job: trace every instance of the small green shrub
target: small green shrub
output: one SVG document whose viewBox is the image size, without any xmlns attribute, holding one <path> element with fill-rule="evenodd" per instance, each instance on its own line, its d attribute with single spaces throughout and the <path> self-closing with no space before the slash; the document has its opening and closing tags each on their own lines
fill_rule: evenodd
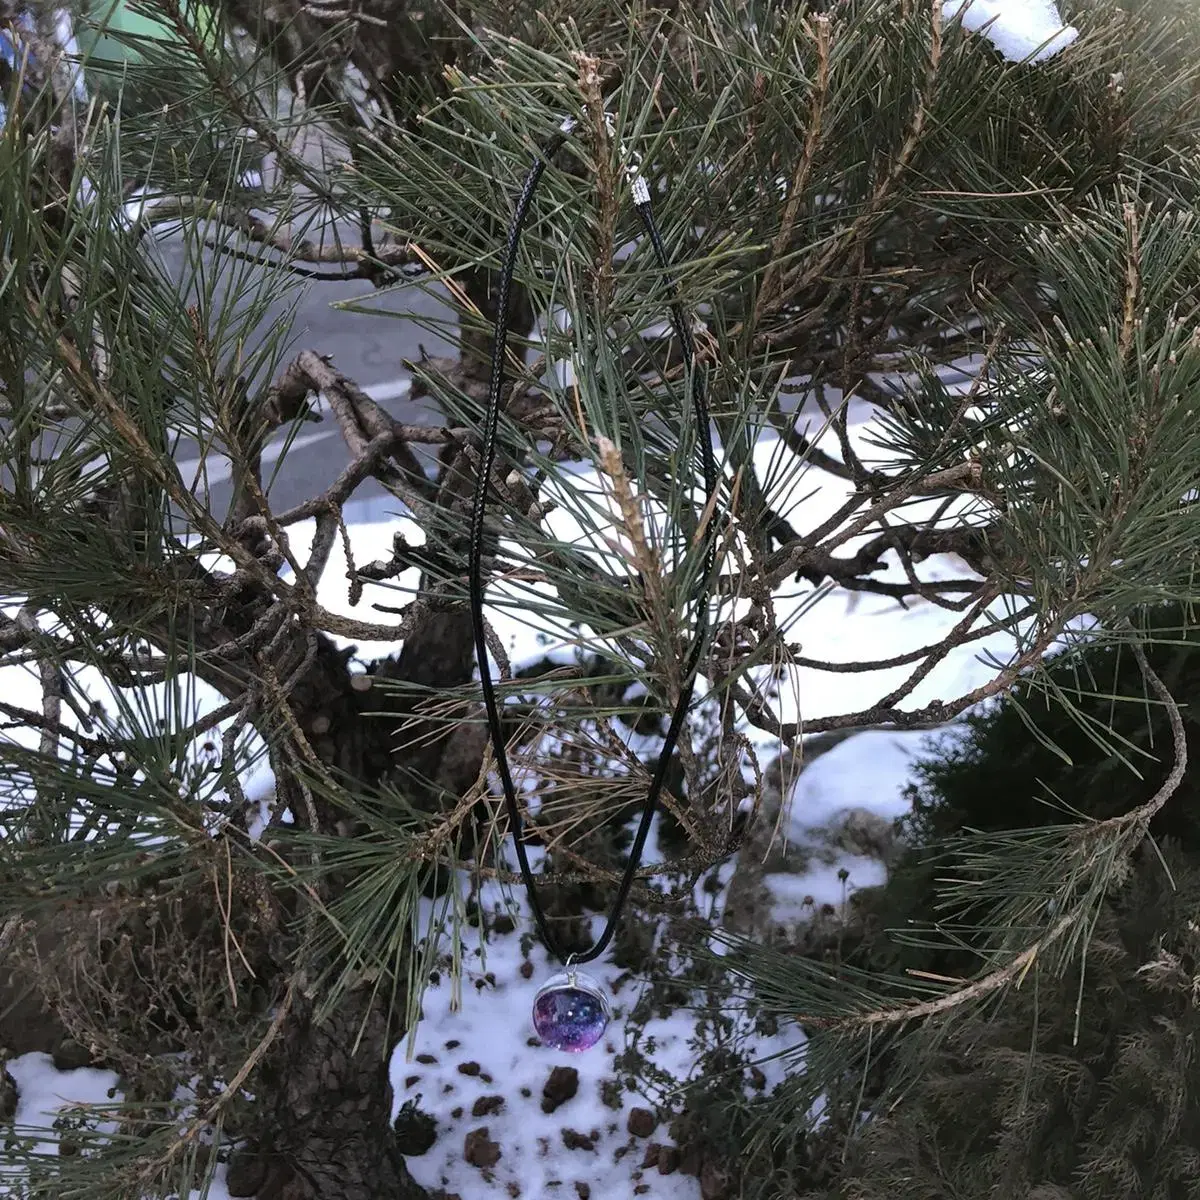
<svg viewBox="0 0 1200 1200">
<path fill-rule="evenodd" d="M 932 1052 L 915 1084 L 891 1113 L 868 1122 L 851 1145 L 846 1169 L 833 1187 L 809 1194 L 812 1200 L 935 1200 L 942 1197 L 1018 1200 L 1112 1200 L 1137 1197 L 1171 1200 L 1200 1197 L 1200 955 L 1200 860 L 1169 841 L 1160 856 L 1148 847 L 1139 852 L 1127 884 L 1105 902 L 1083 965 L 1056 979 L 1036 970 L 991 1013 L 966 1016 Z M 831 1153 L 838 1138 L 827 1133 Z"/>
<path fill-rule="evenodd" d="M 835 1182 L 808 1194 L 835 1200 L 935 1200 L 939 1197 L 1056 1200 L 1200 1198 L 1200 811 L 1195 770 L 1154 820 L 1123 885 L 1108 891 L 1085 956 L 1061 977 L 1036 967 L 996 1003 L 962 1016 L 939 1041 L 928 1037 L 920 1071 L 898 1105 L 864 1123 Z M 923 971 L 965 976 L 980 967 L 969 939 L 960 949 L 909 944 L 894 932 L 955 917 L 939 905 L 939 878 L 954 874 L 955 854 L 946 850 L 946 839 L 967 830 L 993 832 L 1113 817 L 1147 801 L 1172 765 L 1172 741 L 1165 708 L 1149 700 L 1143 676 L 1128 648 L 1098 644 L 1064 655 L 1050 670 L 1050 691 L 1027 687 L 937 742 L 916 769 L 911 812 L 899 825 L 908 849 L 887 885 L 865 898 L 875 932 L 853 949 L 856 963 L 887 972 Z M 1200 761 L 1194 705 L 1200 696 L 1200 639 L 1178 609 L 1163 608 L 1147 615 L 1157 637 L 1175 640 L 1147 646 L 1147 658 L 1182 708 L 1192 762 Z M 830 1157 L 846 1148 L 846 1129 L 830 1125 L 820 1135 Z M 1056 687 L 1068 698 L 1076 713 L 1052 694 Z"/>
</svg>

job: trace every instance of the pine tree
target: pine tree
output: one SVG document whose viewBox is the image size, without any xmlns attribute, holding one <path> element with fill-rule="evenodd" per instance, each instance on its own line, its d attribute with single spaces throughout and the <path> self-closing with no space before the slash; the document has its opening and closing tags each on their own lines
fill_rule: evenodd
<svg viewBox="0 0 1200 1200">
<path fill-rule="evenodd" d="M 0 22 L 30 53 L 0 71 L 7 116 L 0 135 L 1 662 L 37 676 L 37 707 L 0 700 L 5 729 L 2 946 L 72 1037 L 123 1074 L 116 1131 L 72 1130 L 78 1154 L 26 1162 L 32 1195 L 182 1195 L 230 1151 L 237 1194 L 334 1199 L 418 1196 L 390 1130 L 386 1055 L 417 1015 L 432 950 L 416 920 L 422 894 L 461 914 L 454 866 L 511 879 L 499 854 L 464 592 L 467 522 L 507 228 L 526 172 L 567 115 L 579 128 L 548 161 L 519 256 L 510 321 L 514 337 L 487 534 L 491 604 L 579 638 L 580 667 L 519 674 L 498 657 L 514 762 L 543 778 L 533 835 L 552 844 L 561 923 L 612 895 L 622 848 L 612 829 L 642 797 L 647 772 L 613 725 L 646 719 L 629 685 L 644 684 L 655 712 L 678 696 L 696 587 L 711 593 L 713 635 L 665 806 L 676 852 L 644 873 L 633 902 L 646 905 L 653 875 L 681 884 L 731 854 L 756 805 L 754 730 L 793 751 L 803 734 L 870 726 L 933 727 L 1043 671 L 1042 656 L 1081 625 L 1141 656 L 1144 605 L 1192 597 L 1199 461 L 1196 218 L 1200 55 L 1186 5 L 1083 0 L 1063 6 L 1079 38 L 1040 62 L 1011 62 L 934 0 L 445 4 L 147 1 L 176 40 L 141 43 L 125 77 L 140 102 L 84 103 L 50 10 L 1 0 Z M 783 1130 L 894 1031 L 935 1024 L 998 994 L 1030 964 L 1064 975 L 1096 929 L 1101 904 L 1184 769 L 1180 735 L 1157 795 L 1081 838 L 990 844 L 981 871 L 996 933 L 978 980 L 924 989 L 739 950 L 727 961 L 813 1034 L 780 1105 Z M 290 283 L 331 278 L 450 294 L 458 357 L 414 362 L 415 391 L 438 403 L 444 424 L 400 425 L 314 348 L 287 350 L 287 329 L 263 326 L 268 299 Z M 876 663 L 838 661 L 803 645 L 803 606 L 783 602 L 799 586 L 815 600 L 834 587 L 944 607 L 958 618 L 941 642 Z M 426 535 L 420 546 L 398 537 L 392 561 L 357 565 L 349 589 L 421 575 L 388 612 L 347 619 L 316 599 L 350 497 L 365 478 L 378 479 Z M 348 464 L 332 488 L 283 513 L 265 500 L 265 438 L 310 419 L 319 395 L 342 433 Z M 871 704 L 813 721 L 788 698 L 796 672 L 892 671 Z M 947 658 L 1003 632 L 1016 648 L 984 688 L 931 700 L 921 688 Z M 182 437 L 231 459 L 239 488 L 228 513 L 171 460 Z M 687 385 L 705 379 L 722 460 L 719 503 L 708 514 Z M 243 788 L 253 732 L 265 746 L 276 789 L 266 830 L 253 829 Z M 627 169 L 646 182 L 675 278 L 664 279 L 626 199 Z M 847 394 L 886 413 L 884 443 L 864 458 L 847 429 Z M 846 482 L 846 502 L 826 520 L 805 513 L 809 470 Z M 655 330 L 673 294 L 696 321 L 697 361 Z M 182 231 L 190 265 L 182 284 L 162 269 L 152 239 L 166 227 Z M 361 670 L 334 637 L 396 646 Z M 707 527 L 721 537 L 718 577 L 699 579 Z M 189 696 L 198 679 L 226 700 L 197 720 Z M 317 534 L 299 562 L 287 529 L 312 517 Z M 820 408 L 827 439 L 797 423 L 800 396 Z M 1177 718 L 1170 693 L 1142 656 L 1147 692 Z M 942 369 L 970 358 L 972 380 L 957 388 Z M 266 156 L 266 187 L 251 189 L 246 167 Z M 296 150 L 302 133 L 320 138 L 321 156 Z"/>
</svg>

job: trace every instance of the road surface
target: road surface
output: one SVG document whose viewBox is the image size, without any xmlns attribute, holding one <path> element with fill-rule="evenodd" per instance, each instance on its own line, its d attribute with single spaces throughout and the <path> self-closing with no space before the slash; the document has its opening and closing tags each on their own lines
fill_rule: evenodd
<svg viewBox="0 0 1200 1200">
<path fill-rule="evenodd" d="M 356 381 L 393 416 L 406 422 L 440 422 L 440 414 L 408 400 L 409 376 L 403 361 L 419 358 L 421 346 L 430 355 L 454 354 L 451 344 L 420 321 L 432 319 L 451 320 L 451 307 L 416 287 L 375 298 L 368 282 L 303 282 L 284 358 L 288 362 L 304 348 L 332 357 L 335 367 Z M 323 423 L 303 425 L 288 447 L 281 466 L 277 468 L 289 430 L 278 430 L 264 452 L 263 477 L 274 511 L 282 511 L 319 493 L 333 481 L 349 461 L 345 446 L 327 408 Z M 224 515 L 232 495 L 228 459 L 211 453 L 203 464 L 215 515 Z M 179 279 L 184 267 L 184 249 L 177 237 L 160 240 L 156 250 L 174 278 Z M 189 485 L 200 468 L 199 446 L 189 439 L 178 446 L 175 459 Z M 373 481 L 366 481 L 355 494 L 354 511 L 369 505 L 373 511 L 388 494 Z M 286 318 L 298 295 L 290 291 L 273 304 L 260 327 L 264 331 Z M 348 301 L 362 301 L 374 309 L 411 313 L 414 319 L 342 310 L 333 305 Z"/>
</svg>

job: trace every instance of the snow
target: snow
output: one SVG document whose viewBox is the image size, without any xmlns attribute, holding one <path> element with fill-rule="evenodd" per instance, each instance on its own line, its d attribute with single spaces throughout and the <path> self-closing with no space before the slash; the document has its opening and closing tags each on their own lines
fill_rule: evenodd
<svg viewBox="0 0 1200 1200">
<path fill-rule="evenodd" d="M 117 1076 L 114 1072 L 86 1067 L 67 1071 L 57 1071 L 49 1054 L 33 1052 L 8 1060 L 6 1067 L 18 1088 L 18 1103 L 13 1119 L 13 1132 L 17 1137 L 31 1141 L 29 1152 L 39 1157 L 56 1155 L 58 1133 L 52 1129 L 54 1121 L 79 1105 L 81 1117 L 91 1108 L 101 1109 L 121 1101 L 117 1088 Z M 4 1183 L 22 1171 L 15 1156 L 10 1163 L 0 1163 L 0 1195 L 8 1195 L 14 1190 Z M 115 1122 L 101 1120 L 93 1122 L 97 1132 L 107 1133 L 115 1130 Z M 227 1200 L 215 1192 L 210 1192 L 211 1200 Z"/>
<path fill-rule="evenodd" d="M 39 1129 L 48 1127 L 64 1106 L 71 1104 L 105 1106 L 119 1099 L 116 1093 L 117 1077 L 115 1072 L 85 1067 L 67 1071 L 57 1071 L 49 1054 L 34 1052 L 9 1060 L 7 1067 L 18 1087 L 19 1097 L 13 1124 L 18 1128 Z M 41 1141 L 34 1147 L 37 1153 L 52 1153 L 55 1147 L 52 1141 Z"/>
<path fill-rule="evenodd" d="M 116 1072 L 86 1067 L 60 1071 L 55 1068 L 50 1054 L 32 1052 L 8 1060 L 5 1066 L 18 1088 L 18 1103 L 13 1119 L 13 1133 L 32 1142 L 30 1152 L 40 1157 L 57 1155 L 57 1131 L 53 1131 L 53 1123 L 77 1109 L 80 1116 L 88 1118 L 88 1126 L 102 1134 L 115 1131 L 116 1121 L 95 1120 L 95 1112 L 122 1103 Z M 216 1166 L 205 1200 L 232 1200 L 224 1183 L 226 1168 L 222 1163 Z M 0 1196 L 14 1193 L 3 1181 L 22 1171 L 15 1157 L 10 1163 L 0 1165 Z M 193 1190 L 191 1200 L 200 1200 L 200 1191 Z"/>
<path fill-rule="evenodd" d="M 1009 61 L 1039 62 L 1051 57 L 1072 43 L 1079 35 L 1074 27 L 1064 25 L 1052 0 L 943 0 L 943 18 L 948 21 L 961 14 L 963 27 L 972 32 L 982 32 Z"/>
<path fill-rule="evenodd" d="M 878 861 L 868 857 L 847 854 L 835 864 L 818 864 L 801 874 L 779 872 L 766 874 L 764 880 L 775 901 L 774 913 L 777 920 L 786 924 L 796 924 L 812 918 L 814 908 L 826 905 L 841 913 L 851 891 L 861 888 L 876 886 L 886 882 L 886 871 Z"/>
<path fill-rule="evenodd" d="M 793 790 L 793 827 L 801 831 L 826 827 L 849 805 L 868 807 L 879 816 L 891 820 L 903 815 L 909 806 L 900 792 L 909 779 L 912 759 L 928 737 L 924 732 L 869 730 L 854 735 L 816 759 L 799 777 Z"/>
<path fill-rule="evenodd" d="M 467 928 L 464 942 L 462 1004 L 456 1011 L 446 973 L 423 996 L 424 1019 L 418 1027 L 410 1057 L 400 1047 L 390 1068 L 396 1109 L 408 1099 L 420 1096 L 419 1109 L 437 1119 L 439 1139 L 427 1154 L 408 1158 L 409 1168 L 419 1183 L 468 1196 L 574 1197 L 576 1180 L 590 1185 L 594 1196 L 626 1196 L 639 1181 L 645 1142 L 627 1133 L 628 1112 L 633 1106 L 654 1107 L 644 1099 L 621 1088 L 611 1088 L 606 1106 L 601 1087 L 620 1078 L 612 1060 L 627 1047 L 622 1018 L 636 999 L 640 985 L 612 963 L 589 964 L 584 970 L 612 993 L 615 1015 L 605 1040 L 590 1052 L 572 1055 L 529 1044 L 534 1035 L 530 1014 L 535 992 L 556 969 L 539 944 L 531 947 L 529 979 L 522 978 L 519 933 L 492 937 L 486 953 L 486 972 L 478 957 L 479 931 Z M 647 1023 L 646 1032 L 654 1041 L 653 1061 L 679 1079 L 686 1077 L 690 1066 L 692 1025 L 685 1015 Z M 550 1114 L 542 1110 L 543 1089 L 553 1067 L 568 1066 L 578 1071 L 578 1092 Z M 500 1149 L 500 1159 L 485 1171 L 463 1160 L 465 1136 L 483 1127 Z M 678 1174 L 664 1177 L 654 1172 L 654 1196 L 670 1200 L 694 1200 L 699 1194 L 696 1179 Z M 527 917 L 527 905 L 522 897 L 517 914 L 505 904 L 498 888 L 485 888 L 482 898 L 485 910 L 493 903 L 512 915 Z M 593 1149 L 566 1149 L 563 1130 L 594 1136 Z M 503 1096 L 500 1110 L 475 1117 L 471 1110 L 476 1102 L 488 1096 Z M 477 1063 L 481 1074 L 465 1075 L 458 1067 Z M 670 1143 L 664 1128 L 658 1128 L 651 1140 Z M 432 1056 L 437 1062 L 418 1062 L 417 1056 Z"/>
</svg>

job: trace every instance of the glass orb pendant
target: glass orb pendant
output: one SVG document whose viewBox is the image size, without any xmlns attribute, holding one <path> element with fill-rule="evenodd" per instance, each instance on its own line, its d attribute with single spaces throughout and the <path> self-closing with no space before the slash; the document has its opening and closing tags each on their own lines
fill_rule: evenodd
<svg viewBox="0 0 1200 1200">
<path fill-rule="evenodd" d="M 612 1017 L 611 1005 L 600 984 L 591 976 L 575 970 L 567 970 L 550 978 L 537 992 L 533 1006 L 533 1020 L 536 1032 L 543 1045 L 557 1050 L 578 1053 L 591 1048 L 601 1039 Z"/>
</svg>

